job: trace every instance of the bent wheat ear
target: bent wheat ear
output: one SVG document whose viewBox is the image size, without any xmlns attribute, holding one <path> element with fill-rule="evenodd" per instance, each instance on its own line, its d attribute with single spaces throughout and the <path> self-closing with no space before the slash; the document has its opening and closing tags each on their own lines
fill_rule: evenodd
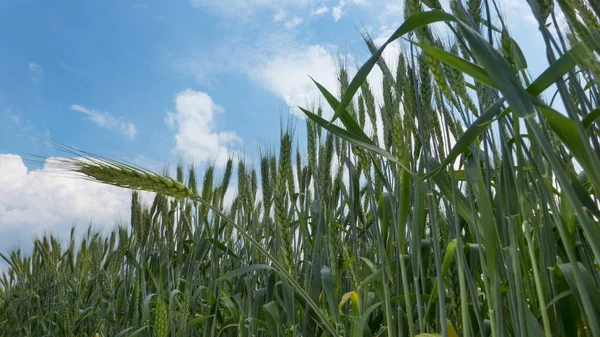
<svg viewBox="0 0 600 337">
<path fill-rule="evenodd" d="M 196 195 L 192 190 L 173 178 L 164 175 L 160 175 L 134 166 L 114 161 L 91 157 L 86 157 L 79 159 L 65 159 L 60 161 L 69 171 L 83 174 L 87 178 L 91 180 L 120 187 L 149 191 L 168 196 L 178 198 L 186 198 Z"/>
</svg>

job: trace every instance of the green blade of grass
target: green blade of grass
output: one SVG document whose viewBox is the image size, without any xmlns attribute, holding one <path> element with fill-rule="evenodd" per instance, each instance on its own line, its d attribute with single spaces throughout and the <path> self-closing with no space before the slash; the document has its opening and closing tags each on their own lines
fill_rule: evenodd
<svg viewBox="0 0 600 337">
<path fill-rule="evenodd" d="M 411 43 L 418 46 L 433 58 L 448 65 L 461 72 L 472 77 L 476 80 L 492 88 L 497 89 L 484 68 L 477 65 L 457 56 L 442 49 L 425 44 L 408 40 Z"/>
<path fill-rule="evenodd" d="M 594 122 L 600 118 L 600 108 L 598 108 L 593 110 L 582 119 L 582 123 L 585 129 L 589 129 L 593 124 Z"/>
<path fill-rule="evenodd" d="M 343 96 L 338 107 L 334 110 L 335 112 L 331 122 L 335 121 L 339 117 L 343 114 L 347 114 L 346 108 L 375 65 L 385 49 L 389 44 L 406 34 L 417 29 L 436 22 L 449 21 L 454 21 L 455 19 L 452 15 L 440 10 L 432 10 L 432 11 L 416 13 L 404 21 L 404 22 L 377 51 L 377 52 L 370 57 L 368 61 L 363 64 L 350 83 Z"/>
</svg>

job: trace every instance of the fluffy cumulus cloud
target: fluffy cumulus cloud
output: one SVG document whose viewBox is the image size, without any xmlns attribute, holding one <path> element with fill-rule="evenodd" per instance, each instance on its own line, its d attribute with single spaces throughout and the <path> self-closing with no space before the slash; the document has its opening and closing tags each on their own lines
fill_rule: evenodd
<svg viewBox="0 0 600 337">
<path fill-rule="evenodd" d="M 40 64 L 34 63 L 30 63 L 29 66 L 30 77 L 31 79 L 34 83 L 38 83 L 42 81 L 44 74 L 43 68 Z"/>
<path fill-rule="evenodd" d="M 109 186 L 68 175 L 63 172 L 58 172 L 52 164 L 56 159 L 47 159 L 43 168 L 35 170 L 28 169 L 20 156 L 12 154 L 0 154 L 0 246 L 3 252 L 20 246 L 27 251 L 33 237 L 38 237 L 46 233 L 53 233 L 65 240 L 72 226 L 76 226 L 76 232 L 82 234 L 91 223 L 98 230 L 112 229 L 117 220 L 127 223 L 129 214 L 131 192 L 125 189 Z"/>
<path fill-rule="evenodd" d="M 204 50 L 190 51 L 175 62 L 177 70 L 193 77 L 201 84 L 210 83 L 210 79 L 224 72 L 242 72 L 251 80 L 282 99 L 290 107 L 290 111 L 300 117 L 305 116 L 296 106 L 310 107 L 319 104 L 323 106 L 327 117 L 329 112 L 321 94 L 309 76 L 311 76 L 334 94 L 338 93 L 339 84 L 337 78 L 339 67 L 339 58 L 346 61 L 351 78 L 356 71 L 354 64 L 362 64 L 366 59 L 356 59 L 354 55 L 341 54 L 337 46 L 304 38 L 293 30 L 265 31 L 257 30 L 249 43 L 245 37 L 228 37 L 228 42 L 219 44 L 209 54 Z M 298 15 L 298 6 L 303 4 L 311 10 L 305 14 L 308 18 L 306 27 L 313 21 L 309 18 L 329 13 L 337 20 L 343 18 L 343 11 L 351 6 L 366 6 L 368 2 L 361 0 L 333 0 L 328 2 L 318 1 L 312 2 L 306 1 L 297 6 L 288 1 L 279 1 L 277 6 L 272 7 L 271 18 L 275 23 L 292 28 L 303 22 Z M 378 103 L 382 102 L 381 83 L 381 74 L 376 67 L 369 77 Z M 380 27 L 372 33 L 378 46 L 385 41 L 397 26 L 390 25 Z M 399 50 L 398 45 L 389 45 L 384 55 L 393 72 Z M 234 3 L 263 8 L 268 8 L 274 3 L 269 1 L 249 0 Z M 212 1 L 199 1 L 195 4 L 206 7 Z"/>
<path fill-rule="evenodd" d="M 356 60 L 353 55 L 341 54 L 337 46 L 329 44 L 302 42 L 295 34 L 284 32 L 271 32 L 257 36 L 256 43 L 250 45 L 244 44 L 243 40 L 235 40 L 222 44 L 220 48 L 210 54 L 202 50 L 190 53 L 194 56 L 177 61 L 177 69 L 195 78 L 202 84 L 206 78 L 216 77 L 221 72 L 233 71 L 245 74 L 250 80 L 283 100 L 290 107 L 290 112 L 302 118 L 306 117 L 297 107 L 311 107 L 319 104 L 324 107 L 325 118 L 331 113 L 311 77 L 321 84 L 332 93 L 337 95 L 339 90 L 338 74 L 340 58 L 347 64 L 351 78 L 357 70 L 353 65 L 363 63 L 365 59 Z M 369 79 L 378 84 L 372 86 L 376 97 L 381 103 L 381 77 L 376 67 Z M 398 51 L 394 46 L 390 46 L 385 54 L 386 58 L 390 58 L 389 64 L 393 70 L 397 61 L 391 59 L 393 54 L 397 55 Z M 221 68 L 211 66 L 217 54 Z"/>
<path fill-rule="evenodd" d="M 263 87 L 279 96 L 291 107 L 292 111 L 302 115 L 295 107 L 299 105 L 308 106 L 318 101 L 321 95 L 315 85 L 310 79 L 309 75 L 334 93 L 338 86 L 336 77 L 337 65 L 333 51 L 321 45 L 298 45 L 277 50 L 271 55 L 267 55 L 257 60 L 253 67 L 248 67 L 246 71 L 250 78 L 260 83 Z"/>
<path fill-rule="evenodd" d="M 237 153 L 232 148 L 242 143 L 242 139 L 233 131 L 217 132 L 215 129 L 215 116 L 223 112 L 223 108 L 214 103 L 211 97 L 206 93 L 190 89 L 186 89 L 175 96 L 175 107 L 174 111 L 168 111 L 165 119 L 166 123 L 172 127 L 175 132 L 175 140 L 176 142 L 175 151 L 186 155 L 191 155 L 194 161 L 214 161 L 217 166 L 223 166 L 226 162 L 229 155 Z"/>
<path fill-rule="evenodd" d="M 107 112 L 100 111 L 82 106 L 77 104 L 71 105 L 71 110 L 76 111 L 82 113 L 87 116 L 88 119 L 97 125 L 104 128 L 117 130 L 127 137 L 131 139 L 135 138 L 136 132 L 137 132 L 134 124 L 126 121 L 122 118 L 118 118 L 114 116 Z"/>
</svg>

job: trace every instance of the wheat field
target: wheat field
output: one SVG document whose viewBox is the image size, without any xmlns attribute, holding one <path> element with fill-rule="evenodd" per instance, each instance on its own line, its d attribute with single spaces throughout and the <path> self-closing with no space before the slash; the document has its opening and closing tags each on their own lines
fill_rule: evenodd
<svg viewBox="0 0 600 337">
<path fill-rule="evenodd" d="M 57 144 L 72 156 L 57 164 L 66 172 L 103 183 L 133 189 L 130 221 L 106 235 L 90 230 L 78 241 L 74 232 L 66 240 L 49 235 L 35 241 L 32 253 L 18 250 L 1 255 L 9 266 L 0 281 L 0 336 L 157 336 L 237 337 L 338 336 L 358 337 L 435 336 L 600 336 L 600 137 L 600 23 L 600 4 L 594 0 L 527 0 L 547 48 L 538 52 L 550 66 L 535 79 L 528 73 L 526 60 L 497 6 L 502 0 L 453 0 L 444 11 L 438 0 L 405 0 L 405 21 L 381 47 L 363 35 L 372 57 L 355 72 L 339 67 L 339 88 L 325 88 L 315 82 L 334 115 L 326 120 L 322 108 L 299 107 L 306 115 L 306 133 L 283 126 L 278 149 L 265 149 L 253 164 L 231 157 L 222 173 L 214 167 L 177 166 L 175 178 Z M 387 46 L 400 40 L 401 52 L 392 68 L 381 56 Z M 151 205 L 142 204 L 138 190 L 157 193 Z M 369 83 L 366 77 L 376 67 L 382 72 L 382 83 Z M 432 25 L 445 24 L 453 35 L 440 37 Z M 383 104 L 375 104 L 374 86 L 383 88 Z M 224 197 L 234 184 L 238 187 L 230 205 Z"/>
</svg>

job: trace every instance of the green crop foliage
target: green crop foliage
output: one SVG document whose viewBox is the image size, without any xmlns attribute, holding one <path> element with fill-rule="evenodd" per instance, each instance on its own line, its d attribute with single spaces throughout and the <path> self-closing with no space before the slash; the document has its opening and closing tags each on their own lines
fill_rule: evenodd
<svg viewBox="0 0 600 337">
<path fill-rule="evenodd" d="M 600 144 L 599 133 L 600 49 L 599 12 L 596 0 L 528 0 L 547 48 L 537 56 L 546 58 L 550 67 L 535 79 L 527 72 L 527 61 L 495 5 L 498 0 L 451 0 L 446 12 L 441 1 L 406 0 L 406 20 L 383 45 L 377 47 L 365 33 L 364 38 L 372 56 L 352 77 L 344 66 L 340 71 L 340 97 L 315 82 L 334 114 L 332 120 L 322 118 L 322 111 L 300 108 L 306 115 L 306 135 L 290 127 L 282 130 L 279 151 L 262 149 L 256 168 L 246 162 L 229 160 L 223 173 L 210 166 L 200 181 L 199 168 L 178 166 L 176 179 L 62 146 L 78 159 L 64 159 L 60 167 L 103 183 L 157 193 L 151 206 L 142 204 L 137 190 L 132 196 L 130 224 L 117 227 L 108 236 L 89 230 L 79 242 L 73 232 L 67 244 L 52 235 L 35 240 L 33 252 L 14 251 L 2 256 L 9 266 L 0 279 L 0 336 L 171 336 L 220 337 L 345 336 L 350 337 L 447 336 L 600 336 Z M 402 48 L 393 73 L 381 56 L 387 46 L 398 41 Z M 434 23 L 446 24 L 455 35 L 441 39 L 430 26 Z M 367 75 L 377 66 L 383 75 L 383 83 L 367 83 Z M 236 171 L 238 189 L 231 203 L 225 197 Z M 373 87 L 382 86 L 383 102 L 375 101 Z M 297 148 L 297 137 L 306 137 L 306 149 Z M 560 9 L 567 24 L 555 22 Z"/>
</svg>

